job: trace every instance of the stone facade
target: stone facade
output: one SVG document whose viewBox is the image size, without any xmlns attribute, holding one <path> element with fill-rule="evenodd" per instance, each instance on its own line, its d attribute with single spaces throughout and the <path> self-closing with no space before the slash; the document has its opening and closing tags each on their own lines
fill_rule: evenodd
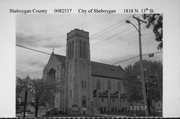
<svg viewBox="0 0 180 119">
<path fill-rule="evenodd" d="M 43 74 L 43 78 L 51 80 L 57 80 L 61 88 L 61 91 L 55 95 L 54 104 L 53 106 L 57 108 L 62 112 L 75 113 L 82 113 L 82 109 L 86 107 L 86 113 L 94 113 L 113 112 L 117 112 L 123 108 L 127 108 L 128 104 L 126 99 L 126 92 L 123 86 L 123 70 L 120 66 L 116 66 L 95 62 L 90 61 L 90 50 L 89 37 L 89 33 L 79 29 L 75 29 L 68 33 L 67 36 L 66 52 L 66 56 L 63 56 L 52 53 L 47 64 L 44 69 Z"/>
</svg>

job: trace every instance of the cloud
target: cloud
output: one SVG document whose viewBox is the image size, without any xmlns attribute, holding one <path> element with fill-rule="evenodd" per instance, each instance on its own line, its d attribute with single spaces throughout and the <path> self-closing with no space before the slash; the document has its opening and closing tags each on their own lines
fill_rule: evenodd
<svg viewBox="0 0 180 119">
<path fill-rule="evenodd" d="M 29 62 L 29 65 L 38 67 L 42 67 L 46 65 L 42 63 L 44 62 L 38 61 L 33 61 Z"/>
<path fill-rule="evenodd" d="M 50 53 L 54 47 L 55 49 L 55 53 L 62 55 L 66 55 L 66 34 L 75 28 L 82 29 L 89 32 L 90 38 L 91 60 L 111 64 L 113 64 L 119 61 L 135 56 L 139 54 L 139 46 L 138 33 L 134 27 L 125 23 L 120 21 L 132 15 L 122 15 L 118 14 L 112 15 L 80 15 L 72 14 L 70 15 L 20 15 L 17 17 L 16 32 L 17 32 L 16 37 L 16 44 L 25 46 L 46 52 Z M 23 71 L 27 72 L 24 74 L 30 74 L 38 77 L 42 75 L 43 65 L 45 65 L 49 59 L 49 55 L 43 54 L 36 52 L 20 48 L 17 48 L 17 68 L 18 72 Z M 147 53 L 152 52 L 156 49 L 158 43 L 154 41 L 152 35 L 142 35 L 142 45 L 143 53 Z M 138 58 L 127 61 L 119 63 L 119 65 L 124 66 L 138 61 Z M 144 29 L 142 24 L 142 34 L 152 33 L 151 29 Z M 110 29 L 107 28 L 113 25 L 115 26 Z M 18 74 L 23 75 L 23 72 Z M 99 32 L 104 32 L 102 33 L 96 34 Z M 113 24 L 117 24 L 118 22 L 118 26 Z"/>
<path fill-rule="evenodd" d="M 42 47 L 49 48 L 61 48 L 66 46 L 64 41 L 63 43 L 60 39 L 59 41 L 59 38 L 54 38 L 56 39 L 51 38 L 53 39 L 48 39 L 45 41 L 46 40 L 42 41 L 40 46 Z"/>
<path fill-rule="evenodd" d="M 42 76 L 43 67 L 45 66 L 45 62 L 43 61 L 42 63 L 42 60 L 33 60 L 32 62 L 32 59 L 28 59 L 27 56 L 25 61 L 19 61 L 22 63 L 18 63 L 17 61 L 16 74 L 17 76 L 21 77 L 25 77 L 29 75 L 29 76 L 33 78 L 40 77 Z"/>
<path fill-rule="evenodd" d="M 39 41 L 36 41 L 38 37 L 39 36 L 32 36 L 34 35 L 29 36 L 22 34 L 18 34 L 20 33 L 16 34 L 16 43 L 17 45 L 30 46 L 36 47 L 38 46 L 37 42 Z"/>
<path fill-rule="evenodd" d="M 51 48 L 59 48 L 64 46 L 60 43 L 57 43 L 60 41 L 57 36 L 57 38 L 51 37 L 46 37 L 38 35 L 26 35 L 21 33 L 17 33 L 16 36 L 16 44 L 19 45 L 34 47 L 38 47 Z"/>
<path fill-rule="evenodd" d="M 62 45 L 55 43 L 51 43 L 47 44 L 44 44 L 43 47 L 50 48 L 57 48 L 62 47 Z"/>
<path fill-rule="evenodd" d="M 40 78 L 42 77 L 42 71 L 40 70 L 36 71 L 31 71 L 27 72 L 17 71 L 16 74 L 17 77 L 26 78 L 24 77 L 31 76 L 29 77 L 33 79 Z"/>
</svg>

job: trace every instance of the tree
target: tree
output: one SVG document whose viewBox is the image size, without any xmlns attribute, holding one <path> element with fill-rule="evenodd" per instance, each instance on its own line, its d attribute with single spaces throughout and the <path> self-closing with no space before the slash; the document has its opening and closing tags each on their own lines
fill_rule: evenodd
<svg viewBox="0 0 180 119">
<path fill-rule="evenodd" d="M 22 97 L 24 92 L 25 92 L 26 89 L 28 89 L 28 84 L 29 86 L 30 80 L 31 80 L 29 76 L 25 77 L 27 78 L 21 79 L 20 77 L 16 77 L 16 108 L 18 109 L 21 103 L 24 102 L 23 97 Z"/>
<path fill-rule="evenodd" d="M 143 60 L 144 72 L 145 85 L 146 87 L 148 107 L 152 107 L 152 102 L 153 100 L 156 101 L 162 100 L 162 63 L 160 62 L 155 61 L 151 61 Z M 125 68 L 125 87 L 127 91 L 128 96 L 128 100 L 131 102 L 138 102 L 142 100 L 143 98 L 142 91 L 142 87 L 140 79 L 140 62 L 136 62 L 134 65 L 130 65 Z M 150 112 L 150 108 L 149 108 L 149 112 Z"/>
<path fill-rule="evenodd" d="M 141 89 L 142 91 L 141 85 L 141 81 L 140 83 L 139 76 L 140 72 L 139 67 L 137 71 L 137 66 L 130 65 L 126 67 L 125 70 L 125 80 L 124 84 L 125 82 L 125 87 L 128 93 L 126 94 L 128 94 L 128 98 L 129 102 L 139 102 L 137 101 L 142 100 L 142 93 Z"/>
<path fill-rule="evenodd" d="M 147 24 L 148 22 L 147 27 L 148 28 L 151 26 L 153 26 L 153 31 L 155 35 L 155 40 L 159 42 L 158 47 L 157 47 L 160 51 L 163 47 L 163 18 L 162 14 L 144 14 L 143 17 L 146 21 L 147 19 Z"/>
<path fill-rule="evenodd" d="M 18 108 L 21 101 L 21 105 L 24 101 L 24 97 L 23 92 L 24 94 L 25 90 L 28 90 L 29 93 L 28 93 L 30 97 L 29 98 L 31 99 L 28 99 L 30 104 L 34 107 L 35 111 L 35 117 L 39 116 L 38 115 L 39 106 L 41 105 L 45 105 L 45 103 L 51 103 L 51 101 L 54 101 L 54 98 L 53 98 L 56 92 L 60 91 L 57 80 L 53 80 L 35 79 L 31 79 L 28 75 L 26 78 L 22 79 L 18 77 L 16 77 L 16 107 Z"/>
<path fill-rule="evenodd" d="M 39 79 L 33 79 L 32 82 L 31 98 L 31 103 L 32 105 L 35 109 L 35 117 L 39 116 L 38 115 L 39 106 L 42 105 L 43 105 L 51 100 L 52 100 L 52 97 L 53 99 L 55 93 L 59 91 L 60 91 L 58 86 L 58 82 L 54 80 L 54 81 Z"/>
</svg>

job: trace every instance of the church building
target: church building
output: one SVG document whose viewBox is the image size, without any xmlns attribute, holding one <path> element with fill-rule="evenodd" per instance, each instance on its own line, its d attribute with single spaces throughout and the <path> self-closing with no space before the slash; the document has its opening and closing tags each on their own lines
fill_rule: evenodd
<svg viewBox="0 0 180 119">
<path fill-rule="evenodd" d="M 75 29 L 67 33 L 66 56 L 59 55 L 52 52 L 48 62 L 45 67 L 43 71 L 43 78 L 51 80 L 57 80 L 61 89 L 59 93 L 56 94 L 54 100 L 53 107 L 57 108 L 59 111 L 69 113 L 83 113 L 84 108 L 88 114 L 95 113 L 118 112 L 123 110 L 127 110 L 128 106 L 126 92 L 123 85 L 123 70 L 120 66 L 116 66 L 92 61 L 90 59 L 90 52 L 89 33 L 85 31 L 77 29 Z"/>
</svg>

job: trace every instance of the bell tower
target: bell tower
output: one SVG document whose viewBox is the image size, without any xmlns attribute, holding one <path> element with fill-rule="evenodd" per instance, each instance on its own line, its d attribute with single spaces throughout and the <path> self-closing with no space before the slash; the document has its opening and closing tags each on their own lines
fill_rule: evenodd
<svg viewBox="0 0 180 119">
<path fill-rule="evenodd" d="M 67 103 L 68 111 L 70 111 L 70 112 L 74 109 L 76 109 L 84 107 L 88 110 L 86 111 L 90 110 L 91 106 L 92 96 L 91 91 L 92 93 L 92 89 L 91 83 L 92 85 L 91 76 L 91 70 L 90 53 L 89 34 L 88 32 L 82 30 L 76 29 L 75 29 L 67 33 L 66 56 L 66 69 L 67 91 Z"/>
<path fill-rule="evenodd" d="M 75 59 L 90 60 L 90 53 L 89 38 L 89 33 L 82 30 L 76 29 L 73 30 L 67 34 L 67 42 L 66 49 L 67 47 L 66 51 L 67 57 L 69 59 Z"/>
</svg>

